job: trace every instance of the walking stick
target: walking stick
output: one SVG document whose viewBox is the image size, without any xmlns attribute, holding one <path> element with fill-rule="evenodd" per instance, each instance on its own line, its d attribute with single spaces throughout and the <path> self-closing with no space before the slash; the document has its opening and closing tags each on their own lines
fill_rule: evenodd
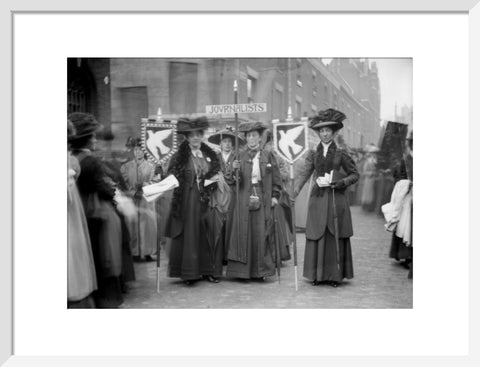
<svg viewBox="0 0 480 367">
<path fill-rule="evenodd" d="M 273 233 L 274 233 L 273 237 L 275 246 L 275 256 L 277 271 L 277 278 L 279 285 L 280 283 L 280 270 L 281 266 L 280 253 L 280 249 L 279 242 L 277 236 L 277 226 L 276 209 L 276 208 L 278 204 L 274 206 L 272 210 L 272 214 L 274 219 Z"/>
<path fill-rule="evenodd" d="M 160 252 L 161 248 L 160 246 L 160 242 L 157 238 L 157 258 L 156 262 L 157 266 L 157 279 L 156 283 L 157 289 L 157 293 L 160 293 Z M 157 229 L 158 231 L 158 228 Z"/>
<path fill-rule="evenodd" d="M 339 243 L 338 222 L 337 210 L 335 200 L 335 190 L 332 185 L 332 188 L 331 186 L 332 192 L 333 212 L 334 226 L 334 230 L 336 251 L 336 255 L 337 269 L 340 274 L 340 266 Z"/>
<path fill-rule="evenodd" d="M 292 224 L 293 246 L 294 259 L 295 281 L 295 288 L 297 292 L 298 290 L 298 271 L 297 267 L 298 263 L 297 256 L 296 230 L 295 209 L 295 204 L 292 200 Z M 293 163 L 289 163 L 290 169 L 291 191 L 291 198 L 293 198 L 294 194 L 294 176 Z"/>
<path fill-rule="evenodd" d="M 140 232 L 141 228 L 140 223 L 140 209 L 141 199 L 140 195 L 137 195 L 137 200 L 136 198 L 137 204 L 137 234 L 138 254 L 140 260 L 141 258 L 141 253 Z M 139 164 L 137 159 L 136 164 L 136 184 L 138 188 L 139 182 Z M 137 187 L 136 190 L 138 190 Z"/>
<path fill-rule="evenodd" d="M 237 221 L 237 234 L 236 238 L 237 242 L 237 247 L 240 242 L 240 219 L 239 196 L 239 168 L 235 168 L 236 188 L 236 204 L 235 202 Z M 239 131 L 238 113 L 234 114 L 236 132 L 235 137 L 235 159 L 237 160 L 239 159 L 238 148 L 238 135 Z M 238 105 L 238 88 L 237 79 L 234 82 L 234 103 Z"/>
</svg>

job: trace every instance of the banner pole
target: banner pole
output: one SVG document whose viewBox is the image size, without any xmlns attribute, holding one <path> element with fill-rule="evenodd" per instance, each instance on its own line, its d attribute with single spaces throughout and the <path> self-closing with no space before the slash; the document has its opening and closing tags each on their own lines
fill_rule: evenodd
<svg viewBox="0 0 480 367">
<path fill-rule="evenodd" d="M 237 234 L 236 238 L 237 242 L 237 247 L 240 242 L 240 219 L 239 196 L 239 168 L 235 168 L 236 188 L 236 204 L 235 202 L 237 221 Z M 236 133 L 235 134 L 235 160 L 239 159 L 238 139 L 239 129 L 238 114 L 236 111 L 234 115 Z M 237 106 L 238 102 L 238 85 L 237 80 L 234 80 L 234 102 Z"/>
<path fill-rule="evenodd" d="M 292 199 L 292 226 L 293 244 L 294 260 L 295 282 L 295 288 L 297 292 L 298 290 L 298 264 L 297 251 L 296 230 L 295 207 L 295 203 Z M 291 191 L 291 198 L 295 197 L 294 196 L 294 174 L 293 163 L 289 162 L 290 169 Z"/>
</svg>

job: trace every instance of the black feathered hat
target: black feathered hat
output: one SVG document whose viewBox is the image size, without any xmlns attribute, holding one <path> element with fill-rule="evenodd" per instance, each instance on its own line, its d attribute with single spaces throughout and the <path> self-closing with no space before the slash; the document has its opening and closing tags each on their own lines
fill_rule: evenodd
<svg viewBox="0 0 480 367">
<path fill-rule="evenodd" d="M 208 129 L 209 125 L 208 119 L 204 116 L 193 119 L 185 118 L 179 118 L 177 124 L 177 132 L 183 134 L 188 134 L 189 132 Z"/>
<path fill-rule="evenodd" d="M 334 131 L 340 130 L 344 126 L 343 122 L 346 118 L 345 114 L 337 110 L 330 108 L 330 109 L 319 111 L 318 114 L 310 119 L 310 128 L 317 130 L 323 127 L 330 127 Z"/>
</svg>

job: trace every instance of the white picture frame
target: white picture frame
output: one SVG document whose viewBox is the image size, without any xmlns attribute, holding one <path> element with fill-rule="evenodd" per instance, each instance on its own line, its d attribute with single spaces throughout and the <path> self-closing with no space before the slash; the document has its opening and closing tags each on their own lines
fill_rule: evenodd
<svg viewBox="0 0 480 367">
<path fill-rule="evenodd" d="M 475 137 L 480 136 L 479 126 L 480 114 L 477 108 L 479 92 L 480 38 L 480 6 L 478 0 L 410 1 L 391 1 L 387 3 L 381 1 L 367 0 L 360 2 L 343 0 L 319 3 L 314 1 L 276 2 L 267 6 L 254 1 L 245 1 L 229 6 L 221 1 L 204 1 L 200 3 L 192 1 L 178 1 L 160 5 L 152 1 L 137 2 L 126 6 L 120 3 L 107 6 L 97 1 L 86 1 L 81 4 L 67 4 L 57 1 L 43 2 L 40 6 L 32 1 L 4 1 L 1 6 L 3 19 L 1 37 L 4 50 L 8 50 L 7 55 L 1 59 L 4 84 L 0 86 L 2 100 L 2 112 L 4 123 L 0 125 L 1 136 L 6 137 L 6 144 L 0 145 L 0 156 L 8 179 L 1 180 L 2 203 L 6 203 L 0 207 L 1 218 L 0 275 L 1 290 L 5 300 L 1 303 L 0 340 L 0 361 L 7 366 L 31 366 L 100 365 L 107 364 L 117 366 L 175 364 L 224 365 L 240 365 L 255 363 L 275 363 L 280 365 L 295 363 L 332 363 L 351 364 L 351 358 L 347 356 L 327 357 L 254 357 L 191 357 L 187 354 L 175 357 L 89 357 L 67 356 L 59 349 L 58 355 L 39 357 L 13 354 L 14 325 L 12 256 L 15 252 L 15 238 L 13 232 L 12 215 L 15 211 L 12 198 L 16 186 L 11 173 L 23 168 L 14 165 L 13 146 L 13 134 L 15 119 L 13 114 L 15 86 L 12 76 L 14 43 L 13 34 L 15 16 L 25 11 L 34 14 L 63 11 L 56 16 L 61 17 L 71 12 L 91 12 L 92 16 L 101 11 L 122 12 L 148 11 L 173 12 L 188 9 L 190 15 L 202 16 L 205 12 L 220 11 L 260 12 L 265 11 L 277 12 L 285 11 L 293 17 L 302 12 L 344 12 L 348 14 L 374 12 L 381 16 L 390 12 L 421 14 L 425 12 L 451 14 L 468 13 L 469 21 L 469 158 L 469 173 L 468 178 L 463 174 L 459 181 L 460 189 L 464 190 L 469 185 L 468 200 L 470 204 L 468 212 L 458 213 L 469 225 L 469 279 L 459 278 L 458 282 L 465 284 L 470 278 L 469 289 L 470 330 L 469 348 L 466 356 L 440 357 L 404 357 L 382 356 L 382 351 L 371 357 L 357 357 L 354 362 L 380 366 L 389 365 L 419 363 L 442 365 L 470 366 L 479 363 L 474 341 L 478 343 L 478 310 L 480 306 L 475 279 L 480 279 L 477 263 L 479 252 L 475 239 L 477 223 L 474 210 L 479 200 L 478 186 L 479 180 L 475 158 L 480 151 Z M 450 274 L 437 274 L 435 279 L 442 283 L 444 277 Z M 32 55 L 32 64 L 37 57 L 43 55 Z M 31 303 L 33 313 L 35 310 L 35 302 Z M 292 339 L 291 343 L 302 342 Z M 34 156 L 31 164 L 36 164 Z M 446 298 L 449 292 L 446 288 Z"/>
</svg>

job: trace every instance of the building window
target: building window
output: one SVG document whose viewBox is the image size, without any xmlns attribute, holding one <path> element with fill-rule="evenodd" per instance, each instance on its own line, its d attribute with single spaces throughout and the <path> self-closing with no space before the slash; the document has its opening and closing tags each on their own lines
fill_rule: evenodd
<svg viewBox="0 0 480 367">
<path fill-rule="evenodd" d="M 198 65 L 196 63 L 170 62 L 169 69 L 170 111 L 170 113 L 176 114 L 191 113 L 197 112 Z"/>
<path fill-rule="evenodd" d="M 297 100 L 296 103 L 296 116 L 299 120 L 300 119 L 302 115 L 301 112 L 301 101 Z"/>
<path fill-rule="evenodd" d="M 256 91 L 257 80 L 251 76 L 249 75 L 247 78 L 247 102 L 249 103 L 253 103 L 255 99 Z"/>
<path fill-rule="evenodd" d="M 280 119 L 282 118 L 283 106 L 283 93 L 280 89 L 275 89 L 274 94 L 274 104 L 273 108 L 274 114 L 274 119 Z"/>
<path fill-rule="evenodd" d="M 302 87 L 303 85 L 302 81 L 301 72 L 302 60 L 298 58 L 296 60 L 296 82 L 297 86 Z"/>
<path fill-rule="evenodd" d="M 68 103 L 68 113 L 77 112 L 83 112 L 87 111 L 86 104 L 86 98 L 85 93 L 82 89 L 73 87 L 68 89 L 68 99 L 67 97 Z"/>
</svg>

